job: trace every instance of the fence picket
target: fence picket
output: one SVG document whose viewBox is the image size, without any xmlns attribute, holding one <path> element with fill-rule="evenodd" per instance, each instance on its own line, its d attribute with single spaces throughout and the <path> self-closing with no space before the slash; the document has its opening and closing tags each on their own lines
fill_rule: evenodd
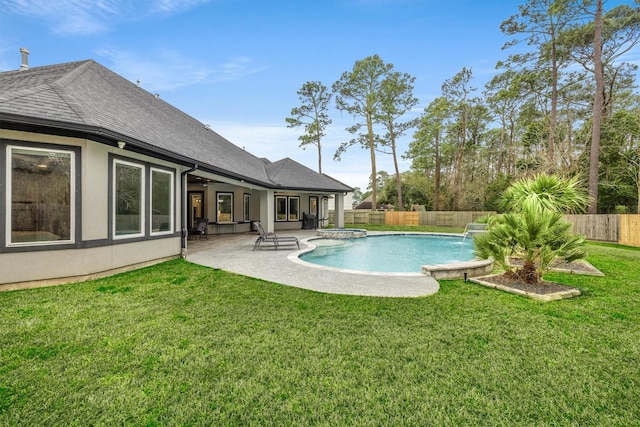
<svg viewBox="0 0 640 427">
<path fill-rule="evenodd" d="M 382 224 L 406 226 L 432 226 L 458 228 L 463 228 L 468 224 L 476 221 L 481 217 L 495 214 L 495 212 L 488 211 L 472 212 L 435 211 L 382 211 L 360 210 L 344 210 L 345 224 Z M 573 224 L 572 229 L 574 233 L 583 234 L 589 240 L 618 243 L 631 246 L 640 246 L 640 215 L 596 214 L 598 215 L 585 214 L 581 215 L 564 215 L 564 218 Z M 334 224 L 334 211 L 329 211 L 329 222 Z"/>
</svg>

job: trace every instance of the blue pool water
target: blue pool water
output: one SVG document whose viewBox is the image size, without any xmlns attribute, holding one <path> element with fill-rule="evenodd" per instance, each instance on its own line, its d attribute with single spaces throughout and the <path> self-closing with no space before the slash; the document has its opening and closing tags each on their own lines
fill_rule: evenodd
<svg viewBox="0 0 640 427">
<path fill-rule="evenodd" d="M 301 259 L 308 262 L 330 267 L 373 272 L 393 272 L 406 273 L 421 272 L 421 265 L 438 264 L 443 264 L 473 260 L 473 239 L 454 236 L 407 234 L 390 235 L 370 236 L 365 238 L 336 240 L 330 239 L 318 239 L 310 241 L 317 247 L 312 251 L 300 255 Z"/>
</svg>

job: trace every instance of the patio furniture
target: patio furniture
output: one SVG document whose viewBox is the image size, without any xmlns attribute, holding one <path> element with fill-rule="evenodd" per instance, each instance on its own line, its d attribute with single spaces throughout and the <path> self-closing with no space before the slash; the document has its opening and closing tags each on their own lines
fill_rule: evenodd
<svg viewBox="0 0 640 427">
<path fill-rule="evenodd" d="M 269 243 L 274 244 L 276 251 L 280 245 L 291 245 L 296 244 L 299 250 L 299 242 L 297 238 L 293 236 L 278 236 L 272 232 L 265 232 L 260 222 L 254 220 L 253 224 L 255 228 L 258 232 L 259 236 L 256 241 L 253 248 L 254 252 L 262 243 Z"/>
<path fill-rule="evenodd" d="M 207 230 L 208 226 L 208 218 L 198 218 L 196 223 L 196 227 L 189 230 L 189 239 L 193 236 L 199 236 L 199 239 L 206 238 L 204 239 L 208 240 Z"/>
<path fill-rule="evenodd" d="M 229 221 L 224 221 L 222 222 L 216 222 L 212 223 L 216 228 L 216 234 L 220 234 L 220 227 L 223 226 L 232 226 L 234 235 L 236 232 L 236 227 L 238 223 L 239 222 Z"/>
</svg>

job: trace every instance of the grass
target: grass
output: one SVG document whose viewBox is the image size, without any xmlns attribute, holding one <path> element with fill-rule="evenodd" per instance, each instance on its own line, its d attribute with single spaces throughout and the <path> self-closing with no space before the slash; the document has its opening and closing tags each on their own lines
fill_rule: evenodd
<svg viewBox="0 0 640 427">
<path fill-rule="evenodd" d="M 608 276 L 602 278 L 553 273 L 548 278 L 580 287 L 585 295 L 574 299 L 544 303 L 460 281 L 442 281 L 440 293 L 426 298 L 377 298 L 320 294 L 227 273 L 177 260 L 99 280 L 55 287 L 0 293 L 0 425 L 103 425 L 336 426 L 444 425 L 541 426 L 638 426 L 640 410 L 640 249 L 590 244 L 588 260 Z"/>
</svg>

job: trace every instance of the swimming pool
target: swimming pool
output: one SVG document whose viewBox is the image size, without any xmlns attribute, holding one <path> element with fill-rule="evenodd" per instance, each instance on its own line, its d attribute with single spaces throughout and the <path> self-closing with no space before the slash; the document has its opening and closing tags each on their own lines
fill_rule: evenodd
<svg viewBox="0 0 640 427">
<path fill-rule="evenodd" d="M 313 250 L 299 255 L 300 259 L 306 262 L 334 268 L 361 271 L 387 273 L 421 273 L 423 265 L 446 264 L 457 263 L 474 260 L 472 239 L 454 235 L 422 234 L 385 234 L 383 235 L 371 235 L 365 238 L 355 239 L 314 239 L 308 242 L 316 246 Z"/>
</svg>

